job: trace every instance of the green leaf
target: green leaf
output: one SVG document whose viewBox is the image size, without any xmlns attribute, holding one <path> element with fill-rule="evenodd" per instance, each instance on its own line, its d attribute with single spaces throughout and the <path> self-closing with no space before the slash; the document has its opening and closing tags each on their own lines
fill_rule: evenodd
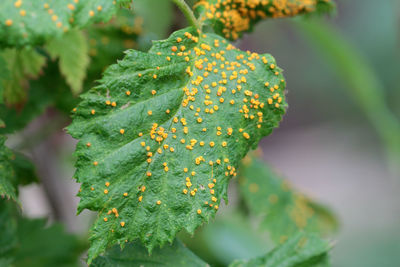
<svg viewBox="0 0 400 267">
<path fill-rule="evenodd" d="M 200 259 L 187 248 L 179 240 L 175 240 L 172 245 L 167 245 L 162 248 L 158 248 L 153 251 L 151 255 L 148 254 L 147 249 L 139 244 L 131 243 L 126 246 L 122 251 L 119 246 L 115 246 L 107 251 L 104 256 L 97 257 L 90 266 L 97 267 L 120 266 L 120 267 L 129 266 L 129 267 L 138 266 L 154 267 L 163 266 L 186 267 L 186 266 L 201 267 L 199 266 L 205 267 L 209 265 Z"/>
<path fill-rule="evenodd" d="M 266 254 L 265 256 L 253 259 L 248 261 L 238 260 L 232 263 L 229 267 L 259 267 L 263 266 L 268 267 L 322 267 L 329 266 L 328 252 L 331 248 L 331 245 L 327 242 L 321 239 L 317 235 L 307 234 L 300 232 L 281 245 Z"/>
<path fill-rule="evenodd" d="M 29 86 L 30 88 L 27 93 L 27 101 L 23 105 L 10 107 L 0 103 L 0 118 L 3 118 L 5 123 L 6 128 L 0 128 L 0 134 L 6 134 L 13 133 L 24 128 L 31 120 L 43 113 L 45 109 L 52 106 L 65 113 L 69 114 L 73 107 L 79 102 L 78 98 L 73 96 L 71 91 L 65 82 L 58 69 L 56 62 L 49 61 L 43 70 L 44 74 L 40 76 L 38 80 L 29 80 Z M 63 122 L 55 121 L 51 124 L 61 124 Z M 27 142 L 31 142 L 32 138 L 25 140 Z M 64 125 L 60 125 L 60 127 L 64 127 Z"/>
<path fill-rule="evenodd" d="M 16 205 L 8 201 L 0 200 L 0 228 L 2 234 L 0 236 L 0 264 L 2 260 L 15 267 L 36 266 L 63 266 L 67 267 L 76 266 L 80 266 L 78 263 L 79 257 L 85 248 L 78 239 L 77 237 L 66 233 L 61 224 L 56 224 L 46 227 L 46 220 L 42 219 L 27 219 L 20 216 L 17 209 Z"/>
<path fill-rule="evenodd" d="M 325 234 L 331 233 L 337 229 L 338 223 L 333 213 L 323 206 L 314 202 L 290 186 L 288 182 L 284 180 L 276 174 L 259 158 L 247 156 L 240 169 L 239 181 L 241 194 L 247 206 L 251 213 L 256 215 L 262 219 L 260 227 L 268 230 L 273 241 L 280 243 L 284 241 L 300 230 Z"/>
<path fill-rule="evenodd" d="M 263 19 L 289 17 L 311 13 L 315 12 L 320 13 L 330 11 L 335 7 L 333 0 L 287 0 L 283 1 L 271 0 L 199 0 L 195 7 L 196 12 L 200 14 L 200 18 L 212 27 L 216 33 L 233 40 L 238 39 L 245 32 L 252 31 L 255 24 Z"/>
<path fill-rule="evenodd" d="M 195 233 L 194 237 L 187 234 L 187 238 L 182 240 L 187 244 L 190 249 L 213 266 L 227 265 L 236 259 L 250 259 L 266 254 L 264 253 L 275 245 L 268 239 L 266 235 L 257 231 L 252 221 L 241 213 L 227 213 L 226 210 L 224 214 L 219 214 L 213 222 L 204 226 Z"/>
<path fill-rule="evenodd" d="M 177 232 L 183 228 L 192 233 L 194 229 L 215 214 L 221 199 L 225 198 L 229 179 L 236 175 L 236 168 L 249 149 L 256 146 L 259 140 L 270 133 L 278 124 L 285 111 L 284 93 L 285 81 L 272 56 L 240 51 L 220 37 L 213 34 L 199 36 L 195 28 L 186 28 L 172 34 L 168 40 L 155 42 L 148 54 L 132 50 L 128 52 L 125 58 L 109 68 L 98 86 L 82 96 L 83 100 L 75 111 L 73 123 L 67 129 L 74 138 L 80 139 L 76 152 L 77 159 L 75 177 L 81 184 L 79 212 L 86 208 L 99 212 L 99 216 L 91 230 L 92 245 L 89 251 L 89 262 L 112 244 L 140 239 L 150 251 L 157 245 L 172 242 Z"/>
<path fill-rule="evenodd" d="M 6 137 L 1 135 L 0 136 L 0 197 L 5 197 L 9 199 L 17 200 L 17 194 L 15 186 L 16 180 L 15 173 L 11 163 L 14 155 L 13 155 L 12 151 L 5 146 Z"/>
<path fill-rule="evenodd" d="M 0 21 L 0 46 L 15 46 L 38 45 L 44 44 L 47 40 L 61 35 L 75 26 L 80 27 L 84 27 L 92 23 L 105 22 L 111 19 L 120 6 L 132 2 L 129 0 L 66 0 L 34 0 L 29 1 L 17 0 L 4 0 L 0 2 L 0 17 L 3 21 Z"/>
<path fill-rule="evenodd" d="M 45 227 L 47 221 L 43 219 L 29 219 L 21 218 L 18 222 L 18 230 L 17 234 L 19 241 L 19 245 L 13 254 L 14 260 L 13 265 L 17 267 L 30 266 L 79 266 L 78 261 L 79 257 L 82 252 L 82 247 L 77 237 L 66 233 L 61 224 L 54 224 L 49 227 Z"/>
<path fill-rule="evenodd" d="M 82 31 L 76 29 L 72 29 L 61 36 L 61 37 L 52 39 L 46 46 L 47 50 L 53 59 L 59 58 L 59 64 L 60 72 L 65 76 L 67 84 L 70 86 L 73 93 L 78 94 L 82 91 L 83 85 L 83 81 L 86 75 L 86 71 L 90 61 L 87 41 Z"/>
<path fill-rule="evenodd" d="M 0 233 L 2 233 L 0 236 L 0 266 L 10 266 L 8 265 L 2 265 L 2 260 L 8 261 L 12 261 L 10 253 L 16 246 L 18 242 L 17 235 L 17 223 L 18 225 L 16 214 L 16 206 L 11 202 L 0 199 Z"/>
<path fill-rule="evenodd" d="M 5 104 L 12 105 L 20 104 L 26 101 L 27 91 L 29 85 L 28 78 L 36 78 L 39 74 L 46 61 L 46 58 L 38 53 L 34 49 L 28 48 L 22 49 L 6 49 L 0 52 L 0 56 L 5 59 L 9 74 L 9 75 L 1 80 L 3 88 L 3 97 Z"/>
<path fill-rule="evenodd" d="M 3 104 L 4 102 L 3 96 L 4 90 L 4 85 L 2 81 L 3 80 L 7 79 L 9 75 L 6 61 L 5 60 L 0 53 L 0 104 Z M 4 126 L 4 122 L 1 121 L 0 124 L 0 128 L 3 128 Z"/>
</svg>

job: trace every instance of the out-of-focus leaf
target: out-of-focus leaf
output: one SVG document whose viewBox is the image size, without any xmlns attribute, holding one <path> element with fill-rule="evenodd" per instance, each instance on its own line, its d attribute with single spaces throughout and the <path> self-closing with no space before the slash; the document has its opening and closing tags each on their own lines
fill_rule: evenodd
<svg viewBox="0 0 400 267">
<path fill-rule="evenodd" d="M 106 252 L 104 256 L 100 256 L 94 260 L 90 266 L 97 267 L 107 267 L 111 266 L 128 267 L 142 266 L 151 267 L 165 266 L 184 267 L 188 266 L 192 267 L 205 267 L 210 266 L 202 260 L 182 244 L 183 243 L 176 239 L 172 245 L 166 245 L 163 247 L 154 249 L 150 256 L 146 248 L 138 243 L 131 243 L 127 245 L 122 249 L 118 246 L 113 247 Z"/>
<path fill-rule="evenodd" d="M 150 35 L 156 38 L 163 38 L 167 37 L 168 32 L 171 26 L 173 18 L 173 5 L 172 1 L 168 0 L 135 0 L 133 3 L 133 10 L 136 16 L 143 21 L 143 31 L 146 35 Z"/>
<path fill-rule="evenodd" d="M 88 209 L 100 212 L 92 228 L 92 245 L 89 251 L 89 262 L 112 244 L 139 239 L 150 249 L 173 240 L 178 231 L 185 229 L 190 232 L 215 215 L 222 198 L 226 198 L 227 187 L 230 178 L 236 175 L 236 167 L 250 148 L 256 146 L 261 138 L 271 133 L 278 125 L 286 109 L 284 94 L 285 83 L 282 73 L 272 56 L 240 51 L 218 35 L 200 35 L 195 28 L 186 28 L 172 34 L 167 40 L 155 42 L 148 53 L 130 50 L 123 60 L 107 69 L 100 85 L 82 96 L 83 100 L 76 109 L 73 122 L 67 130 L 75 138 L 80 139 L 76 151 L 77 159 L 75 177 L 82 185 L 79 195 L 81 199 L 78 210 Z"/>
<path fill-rule="evenodd" d="M 20 267 L 33 266 L 31 267 L 52 266 L 80 266 L 78 263 L 80 255 L 83 251 L 83 248 L 78 238 L 70 234 L 67 234 L 61 224 L 54 224 L 48 227 L 45 227 L 47 221 L 43 219 L 31 219 L 19 218 L 17 230 L 18 245 L 13 252 L 12 255 L 14 259 L 13 266 Z"/>
<path fill-rule="evenodd" d="M 0 234 L 1 232 L 0 239 L 0 266 L 10 266 L 8 265 L 2 265 L 2 261 L 7 262 L 12 261 L 10 253 L 14 248 L 17 244 L 18 240 L 17 235 L 17 219 L 16 214 L 17 208 L 13 202 L 7 201 L 3 199 L 0 199 Z"/>
<path fill-rule="evenodd" d="M 47 107 L 55 107 L 68 115 L 73 107 L 77 104 L 79 99 L 73 96 L 65 81 L 58 71 L 58 67 L 55 62 L 49 61 L 47 65 L 44 69 L 44 74 L 37 80 L 32 80 L 29 82 L 30 86 L 30 90 L 28 92 L 27 102 L 18 107 L 9 107 L 3 104 L 0 104 L 0 117 L 5 121 L 5 128 L 0 128 L 0 134 L 4 134 L 13 133 L 24 128 L 31 120 L 42 114 Z"/>
<path fill-rule="evenodd" d="M 15 187 L 16 181 L 15 171 L 12 166 L 11 162 L 14 156 L 11 150 L 5 146 L 6 137 L 1 135 L 0 136 L 0 197 L 5 197 L 9 199 L 17 200 L 17 192 Z"/>
<path fill-rule="evenodd" d="M 335 6 L 333 0 L 287 0 L 283 1 L 273 0 L 201 0 L 196 4 L 195 8 L 201 19 L 207 24 L 211 25 L 216 33 L 221 35 L 226 38 L 234 40 L 238 38 L 245 32 L 251 31 L 256 23 L 263 19 L 274 18 L 289 17 L 312 13 L 319 13 L 331 11 Z"/>
<path fill-rule="evenodd" d="M 105 22 L 111 19 L 121 5 L 125 5 L 131 2 L 131 0 L 68 0 L 2 0 L 0 3 L 0 46 L 15 46 L 38 45 L 44 44 L 48 40 L 60 35 L 74 27 L 84 27 L 92 23 Z"/>
<path fill-rule="evenodd" d="M 267 238 L 266 236 L 257 232 L 254 226 L 250 223 L 249 219 L 240 214 L 233 213 L 231 214 L 227 214 L 204 227 L 201 231 L 196 233 L 194 242 L 197 242 L 197 235 L 201 235 L 204 242 L 203 246 L 207 247 L 208 253 L 207 257 L 211 256 L 217 259 L 219 264 L 227 265 L 236 259 L 250 259 L 266 254 L 264 253 L 274 246 Z"/>
<path fill-rule="evenodd" d="M 36 177 L 33 164 L 23 155 L 19 153 L 14 152 L 10 149 L 5 146 L 6 137 L 0 134 L 0 197 L 5 197 L 17 201 L 18 189 L 18 185 L 25 185 L 38 180 Z"/>
<path fill-rule="evenodd" d="M 0 229 L 2 234 L 0 236 L 0 261 L 8 262 L 14 267 L 27 267 L 58 266 L 67 267 L 78 266 L 79 257 L 85 248 L 83 244 L 79 241 L 77 237 L 66 233 L 60 224 L 56 224 L 46 227 L 46 220 L 42 219 L 27 219 L 20 216 L 17 206 L 13 203 L 5 200 L 0 200 Z"/>
<path fill-rule="evenodd" d="M 0 56 L 5 60 L 9 75 L 6 77 L 0 78 L 3 88 L 3 100 L 8 105 L 13 105 L 20 104 L 26 101 L 27 91 L 29 85 L 28 78 L 36 78 L 39 74 L 46 61 L 46 58 L 30 48 L 25 48 L 20 50 L 13 48 L 15 49 L 6 49 L 0 52 Z"/>
<path fill-rule="evenodd" d="M 260 227 L 268 230 L 272 239 L 278 243 L 282 242 L 296 233 L 301 230 L 326 234 L 336 231 L 338 223 L 334 215 L 325 207 L 312 201 L 305 196 L 289 186 L 288 182 L 282 179 L 276 174 L 261 160 L 253 156 L 247 156 L 243 161 L 240 171 L 240 176 L 239 181 L 241 194 L 250 212 L 262 218 Z"/>
<path fill-rule="evenodd" d="M 14 170 L 18 185 L 26 185 L 34 182 L 38 182 L 38 178 L 35 171 L 35 167 L 31 161 L 24 155 L 20 153 L 16 152 L 14 152 L 14 156 L 11 162 L 12 167 Z"/>
<path fill-rule="evenodd" d="M 4 103 L 3 92 L 4 94 L 4 83 L 3 81 L 7 79 L 9 75 L 9 74 L 6 61 L 0 53 L 0 105 Z M 2 125 L 2 123 L 0 123 L 0 128 L 4 127 L 3 124 L 4 124 L 4 121 Z"/>
<path fill-rule="evenodd" d="M 59 37 L 51 40 L 46 47 L 52 58 L 54 59 L 58 58 L 60 71 L 66 79 L 67 84 L 71 87 L 72 92 L 76 95 L 82 91 L 83 83 L 89 63 L 88 45 L 85 37 L 82 31 L 76 29 L 72 29 Z"/>
<path fill-rule="evenodd" d="M 329 266 L 329 260 L 328 253 L 332 246 L 327 242 L 321 239 L 316 235 L 299 232 L 294 236 L 268 253 L 264 256 L 246 261 L 242 260 L 238 260 L 232 263 L 229 267 L 263 267 L 261 266 L 270 267 L 325 267 Z"/>
<path fill-rule="evenodd" d="M 364 112 L 375 129 L 380 136 L 385 146 L 389 160 L 394 171 L 400 172 L 399 161 L 400 163 L 400 121 L 389 109 L 386 103 L 385 96 L 385 90 L 381 82 L 366 57 L 362 55 L 358 49 L 354 47 L 332 26 L 322 21 L 306 21 L 297 24 L 302 33 L 311 41 L 312 45 L 317 46 L 323 55 L 328 59 L 331 66 L 336 70 L 339 80 L 347 84 L 349 89 L 347 91 Z"/>
<path fill-rule="evenodd" d="M 117 17 L 106 24 L 93 25 L 92 27 L 88 28 L 87 33 L 89 39 L 91 62 L 88 71 L 87 85 L 91 87 L 94 85 L 94 81 L 101 78 L 101 74 L 109 65 L 113 64 L 118 60 L 123 58 L 125 50 L 130 49 L 137 48 L 137 43 L 139 35 L 142 33 L 142 19 L 128 10 L 122 9 L 117 13 Z"/>
</svg>

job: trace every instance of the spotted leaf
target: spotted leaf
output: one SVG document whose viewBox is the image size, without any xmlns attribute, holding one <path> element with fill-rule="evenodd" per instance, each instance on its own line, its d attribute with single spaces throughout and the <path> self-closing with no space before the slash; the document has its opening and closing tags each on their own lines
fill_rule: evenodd
<svg viewBox="0 0 400 267">
<path fill-rule="evenodd" d="M 222 198 L 226 198 L 227 185 L 230 178 L 236 175 L 236 167 L 251 147 L 255 147 L 261 138 L 269 134 L 278 124 L 285 111 L 284 93 L 285 81 L 272 56 L 240 51 L 218 35 L 200 35 L 193 27 L 174 32 L 167 40 L 155 42 L 148 53 L 130 50 L 123 60 L 108 68 L 99 85 L 82 96 L 83 100 L 74 111 L 74 121 L 67 129 L 73 137 L 80 140 L 76 148 L 77 163 L 76 180 L 81 183 L 79 212 L 86 208 L 100 213 L 91 230 L 92 245 L 89 251 L 89 262 L 111 244 L 140 239 L 150 251 L 157 245 L 172 242 L 177 232 L 183 228 L 192 233 L 194 229 L 215 214 Z"/>
<path fill-rule="evenodd" d="M 120 5 L 130 3 L 130 0 L 29 0 L 2 0 L 0 3 L 0 46 L 13 46 L 36 45 L 42 44 L 49 39 L 60 35 L 73 27 L 83 27 L 89 24 L 108 21 L 116 12 Z"/>
<path fill-rule="evenodd" d="M 247 0 L 199 0 L 194 9 L 199 13 L 202 20 L 209 24 L 214 28 L 215 32 L 229 39 L 234 40 L 238 38 L 245 32 L 252 31 L 254 25 L 262 19 L 288 17 L 316 12 L 320 13 L 326 11 L 331 11 L 334 7 L 334 2 L 330 0 Z"/>
<path fill-rule="evenodd" d="M 279 243 L 292 236 L 300 230 L 324 234 L 328 234 L 337 229 L 338 223 L 332 212 L 323 206 L 311 200 L 291 187 L 289 183 L 274 173 L 260 158 L 247 156 L 242 162 L 240 170 L 239 181 L 241 194 L 245 202 L 251 213 L 262 218 L 260 227 L 267 230 L 274 241 Z"/>
<path fill-rule="evenodd" d="M 332 246 L 329 242 L 323 240 L 314 234 L 306 234 L 302 232 L 298 232 L 297 234 L 282 244 L 270 251 L 266 255 L 250 260 L 238 260 L 232 263 L 229 267 L 257 267 L 261 266 L 276 267 L 326 267 L 330 266 L 328 253 Z"/>
</svg>

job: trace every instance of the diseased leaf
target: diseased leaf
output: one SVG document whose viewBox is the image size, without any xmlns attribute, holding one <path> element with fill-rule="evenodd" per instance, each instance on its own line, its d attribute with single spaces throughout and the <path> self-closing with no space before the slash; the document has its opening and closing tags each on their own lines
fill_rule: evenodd
<svg viewBox="0 0 400 267">
<path fill-rule="evenodd" d="M 87 69 L 90 61 L 87 41 L 82 31 L 75 29 L 73 29 L 60 36 L 62 37 L 52 39 L 46 46 L 47 50 L 53 59 L 59 58 L 59 65 L 60 71 L 65 77 L 67 83 L 71 88 L 72 92 L 76 95 L 82 91 L 84 78 L 85 78 Z"/>
<path fill-rule="evenodd" d="M 111 266 L 130 267 L 141 266 L 152 267 L 165 266 L 184 267 L 188 266 L 195 267 L 207 267 L 209 265 L 199 258 L 196 255 L 183 245 L 181 241 L 175 240 L 172 245 L 167 245 L 162 248 L 158 248 L 153 251 L 151 255 L 149 255 L 147 249 L 139 244 L 135 243 L 129 243 L 122 251 L 119 246 L 115 246 L 107 251 L 104 256 L 100 256 L 94 260 L 91 266 L 96 267 L 106 267 Z"/>
<path fill-rule="evenodd" d="M 270 0 L 201 0 L 196 4 L 195 9 L 200 16 L 202 20 L 211 25 L 216 33 L 233 40 L 237 39 L 245 32 L 252 31 L 254 25 L 262 19 L 288 17 L 306 14 L 316 12 L 325 12 L 334 9 L 334 2 L 331 0 Z"/>
<path fill-rule="evenodd" d="M 15 186 L 16 180 L 15 173 L 11 163 L 13 159 L 13 154 L 11 150 L 5 146 L 6 137 L 1 135 L 0 136 L 0 197 L 4 198 L 5 197 L 9 199 L 17 200 L 17 194 Z"/>
<path fill-rule="evenodd" d="M 92 23 L 105 22 L 111 19 L 120 6 L 131 2 L 131 0 L 80 0 L 2 0 L 0 3 L 0 46 L 15 46 L 38 45 L 44 44 L 47 40 L 61 35 L 73 27 L 84 27 Z"/>
<path fill-rule="evenodd" d="M 332 246 L 327 242 L 321 239 L 316 235 L 299 232 L 294 236 L 262 257 L 256 258 L 248 261 L 238 260 L 232 263 L 229 267 L 259 267 L 263 266 L 268 267 L 325 267 L 329 266 L 329 262 L 328 253 Z"/>
<path fill-rule="evenodd" d="M 240 169 L 239 181 L 241 194 L 250 212 L 262 218 L 260 227 L 268 230 L 273 241 L 280 243 L 289 238 L 300 230 L 325 234 L 331 233 L 337 229 L 338 223 L 334 215 L 325 207 L 314 202 L 290 186 L 288 182 L 284 180 L 276 174 L 259 158 L 247 156 Z"/>
<path fill-rule="evenodd" d="M 140 239 L 150 251 L 157 245 L 172 242 L 177 232 L 183 228 L 190 232 L 214 215 L 222 198 L 226 198 L 228 180 L 236 174 L 237 165 L 251 147 L 255 147 L 260 139 L 270 133 L 278 124 L 285 111 L 284 93 L 285 81 L 272 56 L 240 51 L 217 35 L 199 35 L 194 28 L 186 28 L 172 34 L 168 40 L 155 42 L 148 53 L 130 50 L 123 60 L 112 66 L 106 71 L 100 85 L 83 95 L 81 104 L 76 108 L 73 122 L 67 130 L 75 138 L 80 139 L 76 152 L 77 159 L 75 177 L 82 185 L 79 195 L 81 199 L 78 210 L 88 209 L 100 212 L 99 216 L 91 230 L 91 247 L 89 251 L 89 262 L 111 245 Z"/>
<path fill-rule="evenodd" d="M 3 99 L 6 104 L 11 105 L 20 104 L 26 101 L 27 91 L 29 85 L 28 78 L 36 78 L 39 74 L 46 61 L 46 58 L 38 53 L 33 49 L 29 48 L 25 48 L 20 50 L 16 49 L 6 49 L 0 52 L 0 56 L 5 59 L 9 74 L 7 77 L 0 78 L 3 88 Z"/>
</svg>

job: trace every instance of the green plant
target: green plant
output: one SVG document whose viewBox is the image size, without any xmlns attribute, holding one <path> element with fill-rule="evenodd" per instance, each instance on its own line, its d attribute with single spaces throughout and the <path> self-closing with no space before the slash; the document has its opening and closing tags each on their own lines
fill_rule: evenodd
<svg viewBox="0 0 400 267">
<path fill-rule="evenodd" d="M 27 142 L 22 142 L 15 151 L 5 146 L 6 135 L 21 131 L 33 119 L 50 107 L 64 114 L 72 110 L 73 121 L 65 130 L 78 141 L 76 148 L 76 171 L 74 177 L 80 185 L 78 212 L 88 209 L 98 213 L 90 230 L 87 263 L 93 266 L 207 266 L 206 262 L 195 255 L 178 239 L 189 240 L 182 231 L 194 235 L 197 228 L 215 216 L 223 200 L 227 201 L 227 189 L 231 179 L 238 186 L 241 205 L 235 211 L 237 218 L 250 217 L 259 221 L 258 227 L 249 227 L 248 232 L 269 233 L 270 241 L 253 259 L 237 259 L 228 266 L 329 266 L 328 253 L 333 244 L 324 240 L 337 229 L 337 222 L 332 212 L 299 193 L 261 161 L 256 153 L 248 151 L 257 148 L 260 139 L 270 134 L 279 124 L 287 108 L 285 97 L 285 82 L 282 72 L 271 55 L 241 51 L 229 42 L 250 31 L 260 20 L 327 12 L 334 9 L 334 3 L 329 0 L 199 0 L 192 9 L 184 0 L 173 0 L 191 25 L 173 32 L 167 39 L 153 42 L 151 48 L 146 41 L 156 35 L 164 35 L 172 18 L 158 13 L 154 9 L 170 9 L 170 1 L 117 0 L 76 0 L 50 1 L 6 0 L 0 3 L 0 116 L 1 120 L 0 179 L 0 194 L 6 198 L 1 200 L 0 227 L 5 234 L 0 237 L 0 265 L 23 266 L 53 266 L 77 264 L 78 255 L 87 249 L 86 242 L 64 232 L 57 225 L 46 228 L 43 221 L 24 218 L 20 213 L 18 186 L 37 181 L 33 164 L 18 152 L 47 137 L 46 132 L 40 131 Z M 65 127 L 60 115 L 47 124 L 48 130 Z M 37 248 L 31 243 L 43 237 L 48 246 Z M 148 25 L 142 14 L 153 15 Z M 152 19 L 166 19 L 159 26 Z M 382 132 L 388 143 L 391 137 Z M 196 244 L 190 248 L 197 251 Z"/>
</svg>

